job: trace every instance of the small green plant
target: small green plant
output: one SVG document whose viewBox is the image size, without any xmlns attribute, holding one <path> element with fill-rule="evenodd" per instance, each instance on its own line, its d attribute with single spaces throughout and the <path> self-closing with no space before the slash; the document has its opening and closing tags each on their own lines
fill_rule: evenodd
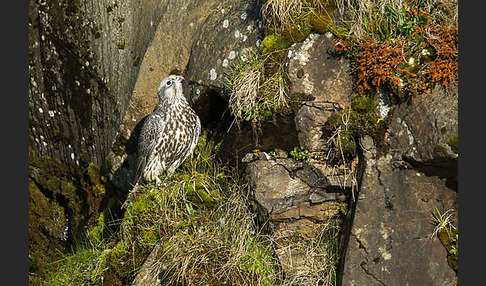
<svg viewBox="0 0 486 286">
<path fill-rule="evenodd" d="M 298 147 L 294 147 L 294 148 L 291 152 L 290 150 L 290 154 L 294 159 L 299 160 L 306 160 L 308 159 L 310 155 L 308 150 L 300 150 L 300 148 Z"/>
<path fill-rule="evenodd" d="M 446 249 L 447 251 L 447 260 L 450 267 L 457 272 L 458 268 L 458 232 L 457 228 L 453 225 L 454 217 L 452 213 L 453 210 L 448 210 L 442 214 L 436 206 L 436 213 L 432 213 L 432 217 L 435 224 L 434 230 L 430 237 L 432 238 L 437 236 Z"/>
</svg>

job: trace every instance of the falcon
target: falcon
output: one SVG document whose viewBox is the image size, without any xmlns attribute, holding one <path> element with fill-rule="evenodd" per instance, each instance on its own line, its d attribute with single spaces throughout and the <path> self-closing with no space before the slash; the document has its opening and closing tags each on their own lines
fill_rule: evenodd
<svg viewBox="0 0 486 286">
<path fill-rule="evenodd" d="M 150 182 L 156 180 L 159 184 L 160 180 L 159 177 L 166 171 L 169 178 L 174 172 L 186 159 L 194 150 L 196 146 L 200 132 L 201 126 L 200 119 L 188 103 L 183 93 L 182 85 L 183 77 L 178 75 L 170 75 L 161 81 L 157 91 L 159 102 L 151 114 L 148 116 L 143 124 L 138 140 L 137 151 L 137 168 L 133 184 L 135 185 L 140 179 L 146 182 Z"/>
</svg>

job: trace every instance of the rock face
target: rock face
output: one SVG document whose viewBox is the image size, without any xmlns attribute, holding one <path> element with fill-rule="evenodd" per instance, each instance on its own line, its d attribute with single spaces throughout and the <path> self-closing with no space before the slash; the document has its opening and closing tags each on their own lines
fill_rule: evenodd
<svg viewBox="0 0 486 286">
<path fill-rule="evenodd" d="M 341 111 L 350 100 L 352 93 L 352 84 L 348 62 L 332 55 L 332 34 L 310 34 L 305 41 L 293 45 L 289 50 L 287 63 L 290 86 L 289 94 L 309 99 L 303 101 L 295 114 L 294 121 L 300 149 L 310 151 L 310 157 L 305 163 L 291 158 L 274 158 L 266 153 L 260 154 L 258 160 L 253 160 L 252 153 L 242 158 L 247 164 L 245 172 L 253 197 L 262 219 L 269 219 L 276 244 L 276 253 L 284 271 L 289 276 L 316 271 L 309 268 L 313 258 L 306 254 L 306 243 L 301 243 L 299 248 L 294 242 L 297 236 L 302 242 L 315 235 L 317 231 L 330 222 L 340 227 L 347 212 L 352 195 L 351 191 L 356 185 L 355 181 L 357 169 L 345 170 L 337 168 L 333 169 L 325 164 L 325 153 L 329 148 L 328 140 L 331 135 L 326 133 L 324 127 L 331 116 Z M 301 283 L 314 283 L 309 275 Z"/>
<path fill-rule="evenodd" d="M 398 106 L 391 116 L 389 128 L 384 138 L 389 151 L 378 155 L 372 139 L 368 137 L 362 140 L 365 168 L 360 188 L 343 271 L 342 285 L 456 285 L 456 274 L 447 263 L 447 251 L 436 236 L 432 235 L 434 231 L 433 214 L 449 211 L 457 218 L 457 89 L 447 93 L 437 88 L 432 94 L 420 94 L 409 103 Z"/>
<path fill-rule="evenodd" d="M 128 105 L 139 68 L 139 60 L 144 54 L 147 44 L 153 35 L 166 1 L 126 1 L 118 2 L 100 0 L 88 1 L 38 1 L 30 0 L 29 8 L 29 146 L 37 165 L 29 164 L 30 174 L 30 202 L 29 217 L 35 223 L 29 224 L 29 232 L 40 236 L 30 236 L 30 261 L 31 270 L 44 267 L 49 260 L 58 256 L 68 243 L 79 239 L 98 214 L 104 194 L 98 193 L 91 185 L 87 169 L 91 162 L 103 169 L 114 138 Z M 39 248 L 43 255 L 35 258 Z M 41 165 L 41 160 L 50 162 Z M 59 233 L 66 238 L 59 239 Z M 55 210 L 53 215 L 48 210 Z"/>
<path fill-rule="evenodd" d="M 457 193 L 447 187 L 444 180 L 434 176 L 427 176 L 423 173 L 413 169 L 409 169 L 398 163 L 397 159 L 390 155 L 378 158 L 371 137 L 366 137 L 363 141 L 365 162 L 366 166 L 363 176 L 361 185 L 343 271 L 342 285 L 453 285 L 456 278 L 454 271 L 448 266 L 446 250 L 436 236 L 432 237 L 434 227 L 432 214 L 436 212 L 436 208 L 442 213 L 452 209 L 457 216 Z"/>
<path fill-rule="evenodd" d="M 457 87 L 447 92 L 438 86 L 431 94 L 422 94 L 413 99 L 410 103 L 399 106 L 392 116 L 387 137 L 390 149 L 396 154 L 400 154 L 404 160 L 413 165 L 416 169 L 421 171 L 428 175 L 436 176 L 446 179 L 446 186 L 457 191 L 458 149 L 458 92 Z"/>
</svg>

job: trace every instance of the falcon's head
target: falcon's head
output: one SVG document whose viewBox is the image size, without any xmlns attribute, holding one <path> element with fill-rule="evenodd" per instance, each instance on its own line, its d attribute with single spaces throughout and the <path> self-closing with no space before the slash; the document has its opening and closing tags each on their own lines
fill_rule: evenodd
<svg viewBox="0 0 486 286">
<path fill-rule="evenodd" d="M 167 77 L 161 81 L 157 91 L 158 95 L 160 101 L 164 101 L 173 102 L 178 99 L 184 98 L 185 99 L 183 94 L 181 82 L 185 79 L 181 76 L 172 74 Z"/>
</svg>

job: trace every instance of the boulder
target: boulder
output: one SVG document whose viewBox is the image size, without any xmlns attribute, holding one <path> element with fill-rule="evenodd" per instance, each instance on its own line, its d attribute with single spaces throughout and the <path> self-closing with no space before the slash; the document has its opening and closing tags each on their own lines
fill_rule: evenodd
<svg viewBox="0 0 486 286">
<path fill-rule="evenodd" d="M 439 86 L 433 90 L 431 94 L 422 94 L 418 95 L 408 102 L 397 107 L 392 117 L 389 127 L 389 132 L 388 141 L 391 149 L 396 150 L 404 157 L 409 158 L 418 162 L 424 162 L 443 159 L 454 159 L 458 157 L 457 145 L 458 125 L 458 91 L 457 86 L 448 92 Z"/>
<path fill-rule="evenodd" d="M 306 245 L 319 229 L 325 227 L 330 223 L 339 226 L 342 214 L 346 212 L 348 203 L 349 189 L 339 184 L 338 180 L 334 180 L 331 175 L 326 176 L 308 164 L 291 158 L 273 158 L 269 155 L 265 156 L 260 154 L 256 160 L 251 160 L 253 153 L 244 157 L 246 162 L 245 177 L 250 189 L 252 199 L 255 203 L 258 216 L 260 221 L 269 223 L 275 243 L 275 251 L 285 273 L 289 275 L 294 275 L 308 268 L 312 264 L 306 250 L 310 245 Z M 303 241 L 303 245 L 295 245 L 295 238 Z"/>
<path fill-rule="evenodd" d="M 332 40 L 336 38 L 330 32 L 323 34 L 310 34 L 303 42 L 292 45 L 288 53 L 288 73 L 290 84 L 291 82 L 289 93 L 311 96 L 311 100 L 303 101 L 302 105 L 297 112 L 294 120 L 298 134 L 301 149 L 306 149 L 312 152 L 318 151 L 322 151 L 328 147 L 327 140 L 322 127 L 332 115 L 341 111 L 349 101 L 353 93 L 353 87 L 349 64 L 347 60 L 335 56 L 333 52 L 333 47 Z"/>
</svg>

